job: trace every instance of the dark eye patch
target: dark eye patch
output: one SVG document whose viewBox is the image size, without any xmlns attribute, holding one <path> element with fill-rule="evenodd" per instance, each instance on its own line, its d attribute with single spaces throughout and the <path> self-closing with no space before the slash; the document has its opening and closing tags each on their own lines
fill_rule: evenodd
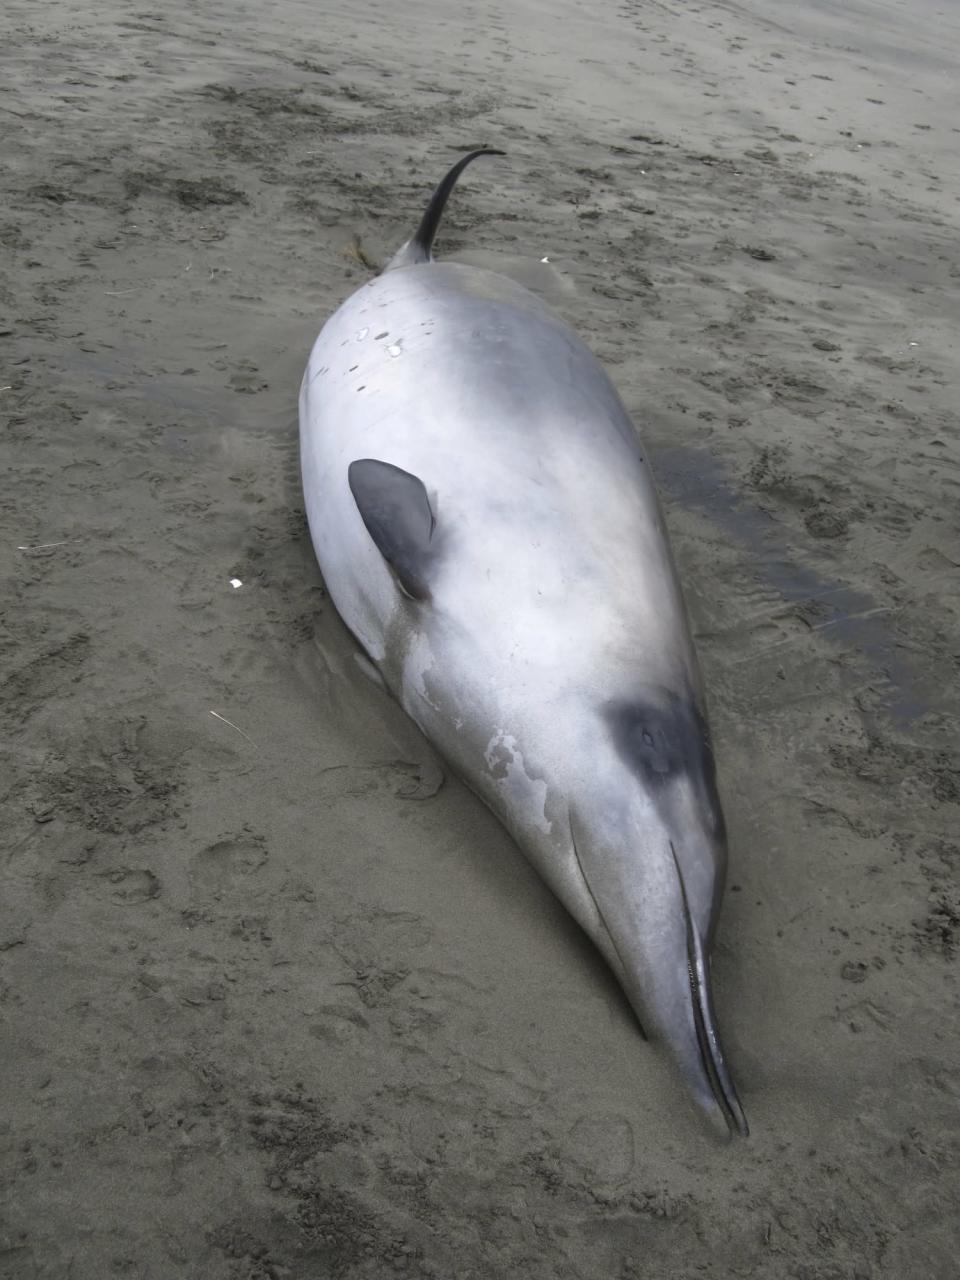
<svg viewBox="0 0 960 1280">
<path fill-rule="evenodd" d="M 669 726 L 665 726 L 648 712 L 634 710 L 625 712 L 618 727 L 620 740 L 618 747 L 637 769 L 655 781 L 665 781 L 676 774 L 682 763 L 676 744 L 670 739 Z"/>
<path fill-rule="evenodd" d="M 715 797 L 715 768 L 708 726 L 702 711 L 692 696 L 665 691 L 657 700 L 625 700 L 607 704 L 604 712 L 616 749 L 629 768 L 649 786 L 659 788 L 682 776 L 689 777 L 706 797 Z"/>
</svg>

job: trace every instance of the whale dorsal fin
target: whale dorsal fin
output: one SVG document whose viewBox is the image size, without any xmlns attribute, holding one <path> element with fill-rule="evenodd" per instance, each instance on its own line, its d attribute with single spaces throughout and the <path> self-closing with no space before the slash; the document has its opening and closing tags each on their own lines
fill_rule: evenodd
<svg viewBox="0 0 960 1280">
<path fill-rule="evenodd" d="M 414 236 L 399 249 L 383 270 L 391 270 L 396 268 L 432 262 L 432 245 L 447 201 L 462 171 L 476 158 L 487 155 L 502 156 L 505 152 L 487 148 L 472 152 L 461 158 L 447 173 L 434 192 Z"/>
<path fill-rule="evenodd" d="M 349 485 L 366 529 L 406 595 L 417 600 L 428 600 L 430 595 L 427 579 L 437 548 L 434 533 L 436 522 L 425 487 L 417 476 L 384 461 L 368 458 L 353 461 L 348 468 Z"/>
</svg>

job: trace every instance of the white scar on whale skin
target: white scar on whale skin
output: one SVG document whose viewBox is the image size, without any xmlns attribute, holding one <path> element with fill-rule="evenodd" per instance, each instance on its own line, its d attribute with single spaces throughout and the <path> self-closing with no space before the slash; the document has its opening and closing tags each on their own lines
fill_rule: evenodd
<svg viewBox="0 0 960 1280">
<path fill-rule="evenodd" d="M 513 810 L 530 817 L 536 828 L 545 834 L 550 834 L 553 825 L 546 816 L 547 785 L 545 780 L 531 777 L 526 770 L 524 760 L 515 737 L 501 728 L 491 739 L 484 753 L 484 759 L 497 785 L 504 793 Z"/>
</svg>

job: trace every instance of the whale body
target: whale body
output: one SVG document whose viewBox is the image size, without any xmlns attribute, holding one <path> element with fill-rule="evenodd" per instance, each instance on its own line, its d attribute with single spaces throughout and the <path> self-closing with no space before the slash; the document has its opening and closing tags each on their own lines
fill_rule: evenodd
<svg viewBox="0 0 960 1280">
<path fill-rule="evenodd" d="M 612 382 L 586 345 L 530 291 L 494 271 L 433 259 L 431 245 L 448 195 L 475 151 L 458 162 L 438 187 L 416 232 L 378 276 L 355 291 L 324 325 L 309 358 L 300 393 L 301 469 L 310 532 L 325 584 L 340 615 L 389 690 L 451 766 L 502 820 L 530 861 L 603 953 L 648 1035 L 666 1046 L 697 1105 L 742 1135 L 748 1127 L 721 1048 L 710 988 L 710 950 L 724 878 L 726 841 L 700 673 L 654 482 L 639 435 Z"/>
</svg>

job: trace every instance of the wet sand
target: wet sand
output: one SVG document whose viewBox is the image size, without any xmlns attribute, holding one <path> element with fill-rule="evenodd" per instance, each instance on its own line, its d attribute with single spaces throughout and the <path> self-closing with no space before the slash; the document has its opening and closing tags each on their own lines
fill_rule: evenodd
<svg viewBox="0 0 960 1280">
<path fill-rule="evenodd" d="M 0 1133 L 3 1151 L 0 1275 L 21 1278 L 511 1277 L 759 1277 L 828 1280 L 956 1276 L 960 1167 L 957 952 L 960 946 L 958 704 L 960 207 L 957 171 L 960 18 L 919 3 L 547 3 L 193 5 L 13 4 L 3 12 L 0 309 L 4 863 L 0 895 Z M 705 1131 L 664 1059 L 641 1039 L 614 981 L 490 815 L 453 777 L 437 790 L 433 755 L 394 705 L 364 680 L 322 586 L 305 529 L 296 456 L 296 393 L 307 351 L 325 315 L 404 239 L 454 152 L 482 144 L 510 153 L 472 169 L 453 200 L 438 249 L 554 262 L 559 305 L 607 364 L 652 448 L 709 687 L 731 842 L 731 870 L 716 954 L 716 999 L 753 1137 L 721 1146 Z"/>
</svg>

